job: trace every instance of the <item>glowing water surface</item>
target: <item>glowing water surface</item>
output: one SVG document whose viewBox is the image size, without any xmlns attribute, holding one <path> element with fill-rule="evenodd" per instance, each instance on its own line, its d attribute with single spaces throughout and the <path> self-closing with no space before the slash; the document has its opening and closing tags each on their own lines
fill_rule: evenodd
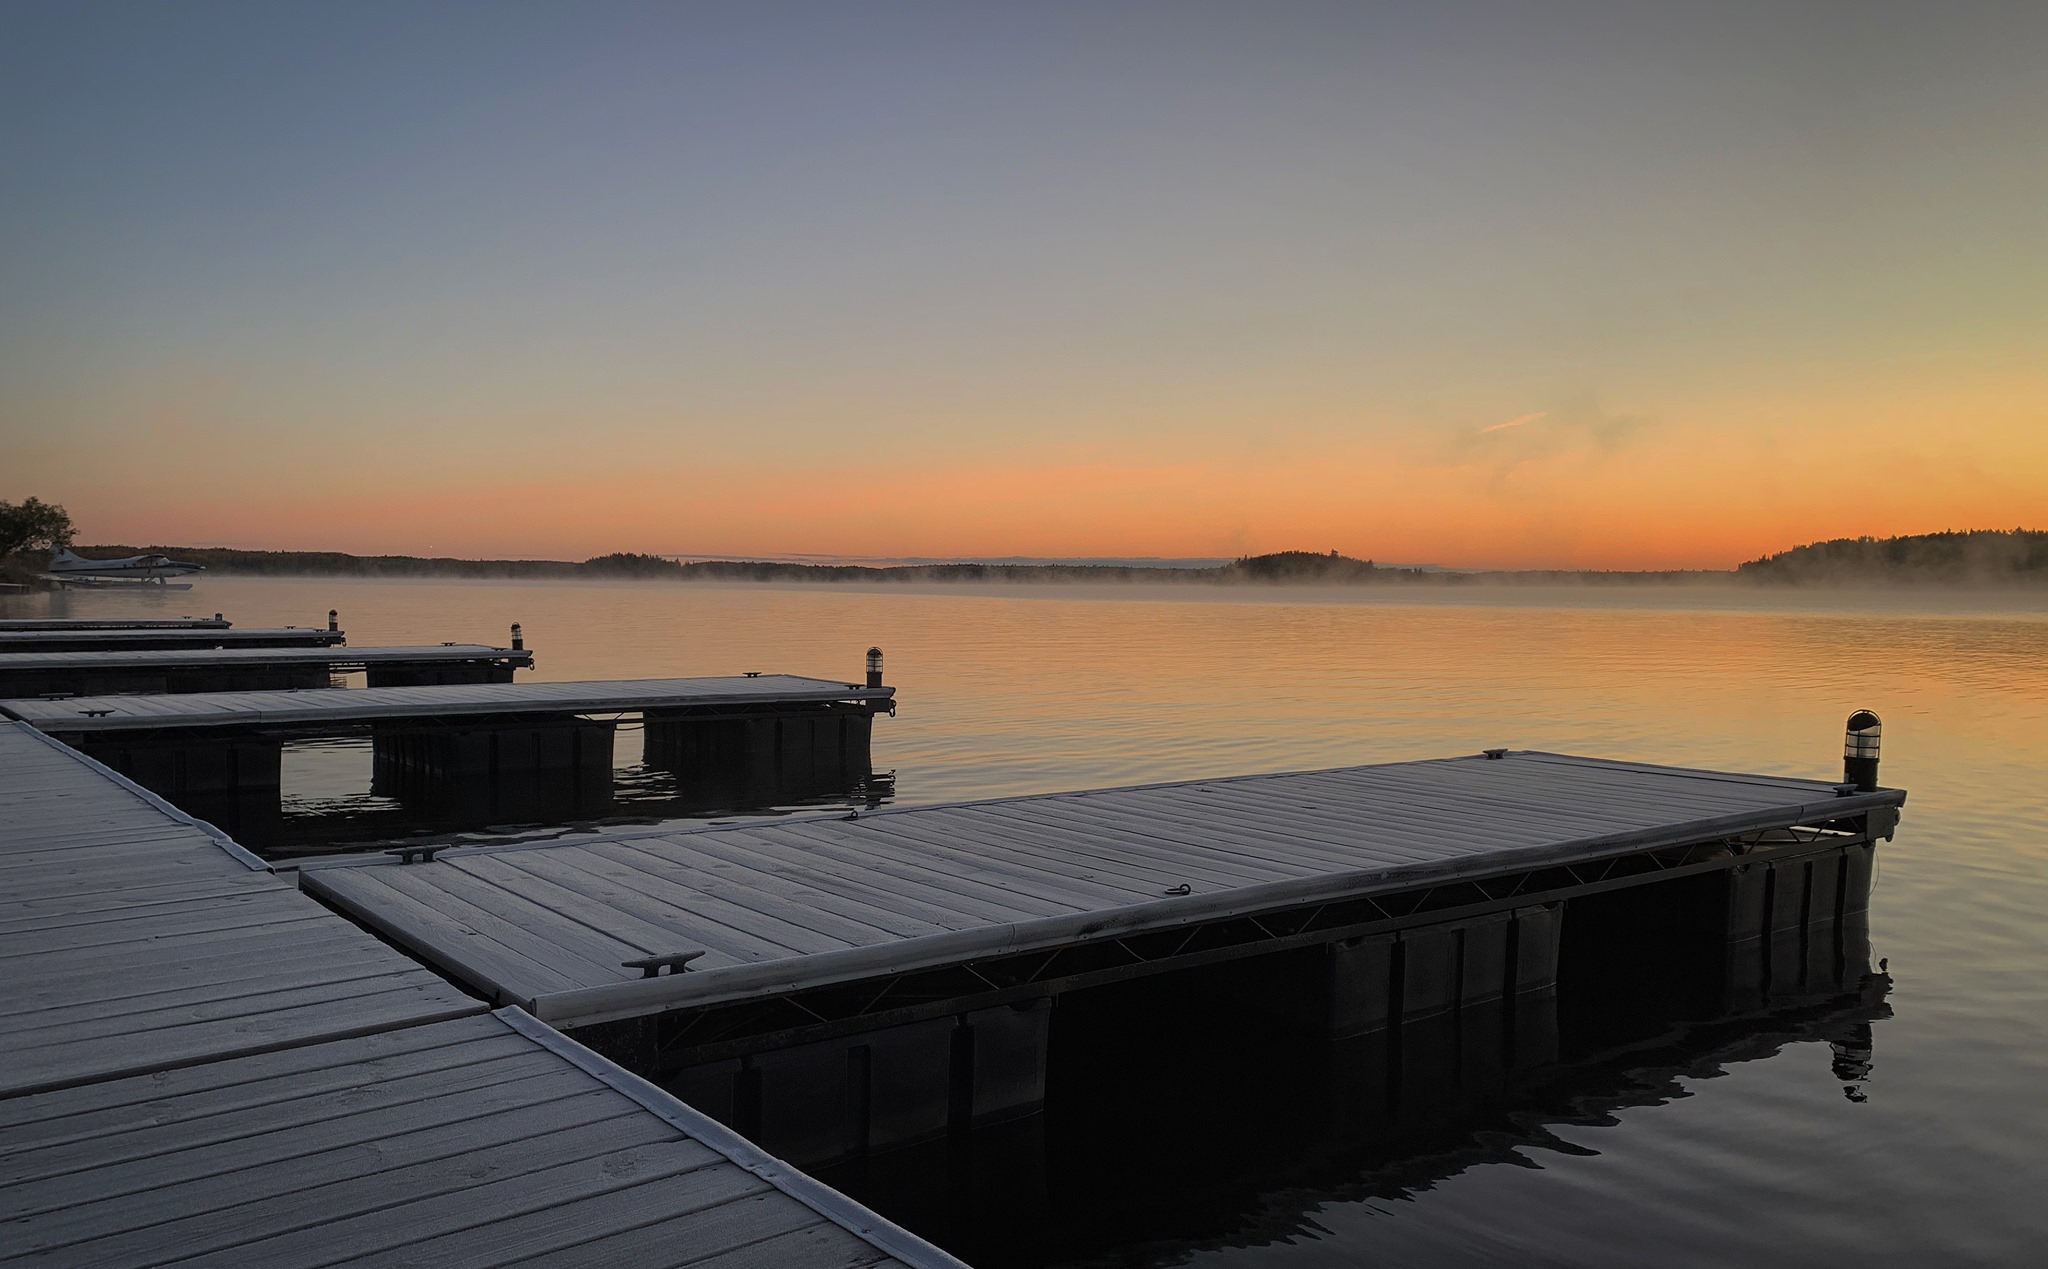
<svg viewBox="0 0 2048 1269">
<path fill-rule="evenodd" d="M 502 640 L 519 620 L 545 680 L 774 671 L 853 676 L 869 643 L 883 646 L 902 712 L 876 724 L 875 756 L 905 803 L 1453 754 L 1499 745 L 1823 777 L 1836 774 L 1842 718 L 1859 705 L 1884 715 L 1884 779 L 1912 790 L 1902 831 L 1881 853 L 1871 932 L 1892 980 L 1841 1016 L 1701 1021 L 1526 1099 L 1455 1119 L 1413 1142 L 1360 1142 L 1353 1154 L 1305 1162 L 1256 1147 L 1293 1140 L 1284 1112 L 1324 1094 L 1311 1073 L 1266 1098 L 1204 1094 L 1233 1072 L 1270 1084 L 1289 1056 L 1208 1051 L 1190 1030 L 1187 1070 L 1130 1082 L 1128 1117 L 1116 1098 L 1047 1111 L 1061 1177 L 1017 1205 L 1036 1214 L 1028 1229 L 936 1210 L 925 1187 L 860 1172 L 833 1179 L 982 1263 L 1155 1265 L 1557 1264 L 1626 1265 L 2023 1263 L 2048 1243 L 2048 936 L 2048 600 L 1692 592 L 1319 593 L 1161 589 L 798 588 L 201 578 L 191 593 L 0 597 L 0 615 L 225 612 L 241 625 L 318 624 L 336 606 L 353 645 Z M 360 745 L 294 751 L 286 791 L 302 808 L 361 796 L 368 769 Z M 1195 1187 L 1177 1158 L 1217 1115 L 1214 1137 L 1242 1147 L 1243 1173 Z M 1866 1027 L 1868 1071 L 1825 1042 L 1847 1025 Z M 1144 1124 L 1171 1124 L 1148 1162 Z M 1075 1149 L 1114 1153 L 1114 1168 L 1092 1168 Z M 1173 1102 L 1139 1107 L 1154 1084 Z"/>
</svg>

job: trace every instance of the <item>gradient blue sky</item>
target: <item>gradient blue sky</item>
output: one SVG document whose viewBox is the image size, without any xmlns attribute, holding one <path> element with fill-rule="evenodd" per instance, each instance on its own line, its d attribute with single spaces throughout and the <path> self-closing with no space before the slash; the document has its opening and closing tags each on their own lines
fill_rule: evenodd
<svg viewBox="0 0 2048 1269">
<path fill-rule="evenodd" d="M 1718 565 L 1815 536 L 2048 522 L 2048 4 L 1767 4 L 383 5 L 10 4 L 0 45 L 0 497 L 64 501 L 90 540 L 574 556 L 608 550 L 869 554 L 1206 555 L 1295 547 L 1468 564 Z"/>
</svg>

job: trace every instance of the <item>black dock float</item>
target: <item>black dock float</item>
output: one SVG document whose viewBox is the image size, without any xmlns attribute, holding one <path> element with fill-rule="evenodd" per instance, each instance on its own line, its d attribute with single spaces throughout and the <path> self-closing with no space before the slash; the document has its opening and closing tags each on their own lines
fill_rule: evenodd
<svg viewBox="0 0 2048 1269">
<path fill-rule="evenodd" d="M 533 666 L 533 654 L 529 650 L 453 643 L 412 647 L 258 647 L 48 652 L 0 652 L 0 699 L 51 695 L 178 694 L 318 688 L 332 686 L 335 675 L 362 671 L 370 686 L 411 686 L 453 683 L 512 682 L 515 671 Z"/>
</svg>

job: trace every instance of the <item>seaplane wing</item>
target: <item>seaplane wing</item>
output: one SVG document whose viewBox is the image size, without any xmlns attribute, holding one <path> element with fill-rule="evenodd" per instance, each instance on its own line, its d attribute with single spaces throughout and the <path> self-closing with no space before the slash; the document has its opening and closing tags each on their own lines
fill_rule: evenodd
<svg viewBox="0 0 2048 1269">
<path fill-rule="evenodd" d="M 54 580 L 87 579 L 125 579 L 157 581 L 204 570 L 202 565 L 175 560 L 163 555 L 140 555 L 117 559 L 97 560 L 79 556 L 67 548 L 58 548 L 53 553 L 44 575 Z"/>
</svg>

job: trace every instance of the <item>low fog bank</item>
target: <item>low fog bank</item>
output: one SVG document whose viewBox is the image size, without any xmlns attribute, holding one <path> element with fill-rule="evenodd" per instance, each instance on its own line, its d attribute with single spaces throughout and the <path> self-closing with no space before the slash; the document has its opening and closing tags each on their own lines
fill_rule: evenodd
<svg viewBox="0 0 2048 1269">
<path fill-rule="evenodd" d="M 1055 584 L 1294 587 L 1384 587 L 1441 590 L 1508 587 L 1637 588 L 1827 587 L 1844 588 L 1940 587 L 1975 590 L 2048 587 L 2048 532 L 2017 530 L 1947 533 L 1883 539 L 1859 538 L 1811 544 L 1744 563 L 1734 570 L 1459 570 L 1380 565 L 1340 554 L 1291 551 L 1245 557 L 1212 567 L 1078 563 L 931 563 L 880 565 L 684 559 L 619 552 L 582 561 L 498 560 L 165 546 L 110 545 L 81 548 L 91 557 L 159 553 L 202 565 L 213 574 L 314 577 L 697 581 L 734 583 Z"/>
</svg>

